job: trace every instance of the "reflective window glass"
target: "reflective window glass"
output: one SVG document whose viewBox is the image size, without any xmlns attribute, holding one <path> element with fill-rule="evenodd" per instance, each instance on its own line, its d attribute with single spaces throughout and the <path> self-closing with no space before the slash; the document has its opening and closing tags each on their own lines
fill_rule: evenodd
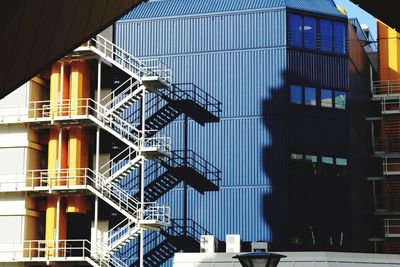
<svg viewBox="0 0 400 267">
<path fill-rule="evenodd" d="M 340 109 L 345 109 L 346 107 L 346 92 L 336 91 L 335 92 L 335 108 Z"/>
<path fill-rule="evenodd" d="M 290 102 L 296 104 L 302 104 L 302 87 L 300 86 L 293 85 L 291 86 L 290 87 Z"/>
<path fill-rule="evenodd" d="M 319 22 L 320 26 L 320 50 L 323 51 L 332 52 L 332 22 L 328 20 L 321 19 Z"/>
<path fill-rule="evenodd" d="M 304 17 L 303 23 L 304 41 L 304 47 L 310 49 L 316 49 L 316 19 L 311 17 Z"/>
<path fill-rule="evenodd" d="M 321 106 L 324 107 L 332 108 L 332 92 L 331 90 L 323 89 L 321 91 Z"/>
<path fill-rule="evenodd" d="M 345 158 L 336 158 L 336 165 L 341 166 L 347 166 L 347 159 Z"/>
<path fill-rule="evenodd" d="M 332 157 L 322 157 L 322 163 L 329 164 L 333 164 L 334 160 Z"/>
<path fill-rule="evenodd" d="M 341 22 L 334 22 L 333 25 L 333 40 L 334 40 L 333 44 L 334 52 L 344 54 L 346 53 L 346 35 L 345 24 Z"/>
<path fill-rule="evenodd" d="M 316 89 L 311 87 L 306 87 L 304 88 L 305 100 L 305 105 L 309 105 L 316 106 Z"/>
<path fill-rule="evenodd" d="M 303 155 L 302 154 L 298 154 L 292 153 L 291 155 L 291 159 L 296 160 L 302 160 L 303 159 Z"/>
<path fill-rule="evenodd" d="M 302 20 L 301 16 L 297 15 L 290 14 L 289 17 L 289 42 L 290 46 L 297 47 L 302 47 Z"/>
</svg>

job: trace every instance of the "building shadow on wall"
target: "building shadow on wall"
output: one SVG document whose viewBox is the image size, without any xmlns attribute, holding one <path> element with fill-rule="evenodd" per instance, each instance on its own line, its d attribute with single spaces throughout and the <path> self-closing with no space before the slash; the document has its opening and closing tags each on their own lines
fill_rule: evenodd
<svg viewBox="0 0 400 267">
<path fill-rule="evenodd" d="M 309 80 L 300 80 L 298 76 L 284 71 L 282 78 L 285 83 L 279 88 L 271 88 L 269 98 L 263 101 L 263 121 L 269 135 L 269 145 L 263 148 L 262 153 L 263 170 L 267 179 L 266 183 L 270 186 L 270 191 L 262 197 L 265 224 L 269 226 L 269 235 L 270 249 L 275 251 L 284 250 L 346 250 L 349 244 L 351 228 L 351 224 L 343 218 L 351 218 L 351 195 L 349 178 L 350 174 L 347 168 L 339 167 L 334 164 L 321 162 L 322 156 L 331 159 L 335 162 L 335 158 L 349 158 L 349 145 L 347 112 L 332 109 L 326 110 L 316 107 L 290 104 L 289 84 L 312 85 L 318 88 L 323 86 L 314 85 Z M 318 158 L 318 162 L 313 163 L 304 161 L 296 167 L 299 172 L 293 173 L 293 162 L 291 158 L 291 153 L 298 153 L 303 156 L 308 155 Z M 299 238 L 292 239 L 298 234 Z"/>
</svg>

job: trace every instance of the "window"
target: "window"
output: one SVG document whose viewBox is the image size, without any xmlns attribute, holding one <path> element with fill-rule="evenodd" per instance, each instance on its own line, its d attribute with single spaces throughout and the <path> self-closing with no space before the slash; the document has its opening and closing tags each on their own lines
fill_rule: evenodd
<svg viewBox="0 0 400 267">
<path fill-rule="evenodd" d="M 321 107 L 325 107 L 332 108 L 332 91 L 330 90 L 325 89 L 321 89 Z"/>
<path fill-rule="evenodd" d="M 304 88 L 305 98 L 305 105 L 317 106 L 316 105 L 316 89 L 311 87 L 306 87 Z"/>
<path fill-rule="evenodd" d="M 328 164 L 332 165 L 334 162 L 334 158 L 330 157 L 322 157 L 322 163 Z"/>
<path fill-rule="evenodd" d="M 320 47 L 321 51 L 330 52 L 332 52 L 332 22 L 328 20 L 321 19 L 320 22 Z"/>
<path fill-rule="evenodd" d="M 347 51 L 347 38 L 346 23 L 338 21 L 333 21 L 326 19 L 319 19 L 308 16 L 302 16 L 293 14 L 289 14 L 288 44 L 292 47 L 311 49 L 326 52 L 332 52 L 341 54 L 345 54 Z"/>
<path fill-rule="evenodd" d="M 301 16 L 297 15 L 290 14 L 289 17 L 289 21 L 290 27 L 289 32 L 290 30 L 290 46 L 297 47 L 302 47 L 302 20 Z"/>
<path fill-rule="evenodd" d="M 316 19 L 311 17 L 304 17 L 304 24 L 303 28 L 304 36 L 304 47 L 310 49 L 315 49 L 317 48 L 316 43 Z"/>
<path fill-rule="evenodd" d="M 294 160 L 302 160 L 303 159 L 303 155 L 302 154 L 298 154 L 292 153 L 291 155 L 291 159 Z"/>
<path fill-rule="evenodd" d="M 346 107 L 346 92 L 336 91 L 335 92 L 335 108 L 339 109 L 343 109 L 343 111 Z"/>
<path fill-rule="evenodd" d="M 296 104 L 302 104 L 302 87 L 300 86 L 293 85 L 291 86 L 290 87 L 290 102 Z"/>
<path fill-rule="evenodd" d="M 346 53 L 346 33 L 345 24 L 341 22 L 334 22 L 333 25 L 333 39 L 334 45 L 333 43 L 334 52 L 344 54 Z"/>
<path fill-rule="evenodd" d="M 336 158 L 336 165 L 341 166 L 347 166 L 347 159 L 345 158 Z"/>
<path fill-rule="evenodd" d="M 310 161 L 314 163 L 318 162 L 317 161 L 317 156 L 313 155 L 305 155 L 305 160 Z"/>
</svg>

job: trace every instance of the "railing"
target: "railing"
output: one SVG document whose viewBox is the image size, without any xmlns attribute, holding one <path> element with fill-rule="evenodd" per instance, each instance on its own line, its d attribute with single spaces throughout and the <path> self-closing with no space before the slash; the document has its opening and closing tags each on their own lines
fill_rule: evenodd
<svg viewBox="0 0 400 267">
<path fill-rule="evenodd" d="M 77 169 L 57 169 L 47 170 L 49 169 L 23 171 L 12 173 L 8 172 L 0 173 L 0 190 L 2 189 L 8 190 L 12 188 L 16 188 L 20 190 L 34 191 L 53 190 L 65 190 L 89 186 L 97 191 L 100 195 L 109 199 L 120 208 L 131 214 L 135 218 L 140 219 L 140 213 L 141 203 L 135 198 L 124 191 L 123 189 L 116 185 L 107 184 L 107 178 L 99 173 L 97 173 L 88 168 L 81 168 Z M 25 186 L 21 183 L 24 175 L 26 180 Z M 149 205 L 154 203 L 145 203 Z"/>
<path fill-rule="evenodd" d="M 220 117 L 222 111 L 221 107 L 222 103 L 200 88 L 192 83 L 179 83 L 177 84 L 173 84 L 170 89 L 165 89 L 164 92 L 165 95 L 173 100 L 192 100 L 198 104 L 206 110 L 218 117 Z"/>
<path fill-rule="evenodd" d="M 171 69 L 164 63 L 160 59 L 150 58 L 140 60 L 140 59 L 134 57 L 124 50 L 108 40 L 98 34 L 96 37 L 91 40 L 92 43 L 99 51 L 119 64 L 125 69 L 140 77 L 147 76 L 158 76 L 162 80 L 169 84 L 171 80 Z"/>
<path fill-rule="evenodd" d="M 159 223 L 163 225 L 169 225 L 170 223 L 170 209 L 168 206 L 157 204 L 158 205 L 154 205 L 146 207 L 143 211 L 142 218 L 143 218 L 141 223 L 143 224 L 147 224 L 146 221 L 153 221 L 157 223 Z M 148 203 L 152 203 L 153 205 L 153 202 L 146 202 Z"/>
<path fill-rule="evenodd" d="M 53 121 L 57 119 L 70 119 L 86 117 L 89 118 L 92 116 L 98 120 L 101 124 L 118 134 L 121 139 L 126 140 L 138 148 L 140 147 L 147 148 L 153 145 L 166 153 L 170 150 L 170 138 L 162 136 L 148 139 L 141 138 L 142 132 L 129 123 L 113 113 L 106 114 L 108 110 L 97 102 L 89 98 L 83 98 L 81 99 L 69 99 L 54 101 L 47 100 L 45 101 L 35 101 L 20 105 L 0 106 L 0 123 L 8 122 L 23 121 L 29 122 L 36 121 L 42 121 L 46 120 Z"/>
<path fill-rule="evenodd" d="M 10 263 L 15 260 L 20 261 L 46 261 L 55 258 L 66 261 L 76 258 L 83 258 L 90 257 L 90 242 L 87 240 L 28 240 L 24 241 L 16 241 L 14 242 L 0 241 L 0 259 L 3 260 L 10 259 Z"/>
<path fill-rule="evenodd" d="M 182 236 L 184 235 L 189 236 L 196 240 L 196 241 L 200 242 L 200 239 L 201 235 L 211 235 L 211 233 L 206 229 L 192 219 L 171 219 L 171 223 L 170 227 L 166 228 L 165 231 L 166 232 L 170 235 L 175 236 Z M 185 227 L 185 221 L 186 223 L 186 230 Z"/>
<path fill-rule="evenodd" d="M 400 138 L 384 138 L 378 137 L 380 138 L 374 138 L 373 148 L 375 153 L 385 153 L 396 152 L 400 152 Z"/>
<path fill-rule="evenodd" d="M 17 262 L 47 262 L 51 261 L 55 262 L 78 261 L 86 261 L 90 263 L 93 262 L 96 266 L 115 267 L 129 267 L 125 263 L 110 255 L 105 253 L 93 253 L 91 250 L 91 245 L 90 241 L 82 239 L 72 240 L 38 240 L 16 241 L 0 241 L 0 261 Z"/>
<path fill-rule="evenodd" d="M 385 237 L 400 237 L 400 219 L 384 219 L 384 223 Z"/>
<path fill-rule="evenodd" d="M 187 160 L 185 166 L 185 150 L 176 150 L 170 152 L 170 156 L 163 159 L 162 161 L 170 167 L 176 168 L 177 167 L 182 167 L 186 166 L 194 169 L 208 180 L 218 186 L 220 185 L 222 172 L 216 167 L 196 153 L 191 150 L 187 150 Z M 160 169 L 156 167 L 159 163 L 155 162 L 145 169 L 146 176 L 145 180 L 152 179 L 156 179 L 160 173 Z M 126 184 L 128 186 L 132 189 L 133 188 L 137 188 L 139 184 L 139 172 L 136 177 L 132 178 L 129 182 L 134 181 L 134 183 Z"/>
<path fill-rule="evenodd" d="M 133 221 L 128 219 L 129 218 L 125 218 L 125 219 L 113 227 L 109 230 L 107 235 L 108 237 L 108 242 L 109 250 L 113 249 L 116 245 L 114 244 L 118 244 L 124 240 L 125 240 L 135 233 L 138 233 L 141 228 L 138 224 Z"/>
<path fill-rule="evenodd" d="M 383 95 L 400 94 L 400 80 L 383 80 L 379 81 L 374 81 L 372 85 L 372 91 L 374 95 Z"/>
<path fill-rule="evenodd" d="M 219 186 L 221 179 L 221 171 L 216 167 L 196 153 L 192 150 L 175 150 L 171 152 L 171 156 L 164 159 L 165 162 L 172 167 L 182 167 L 187 166 L 192 168 L 198 172 L 216 185 Z"/>
<path fill-rule="evenodd" d="M 110 109 L 114 107 L 122 100 L 126 97 L 132 95 L 136 90 L 136 94 L 141 92 L 139 82 L 134 80 L 133 77 L 131 77 L 128 79 L 116 88 L 114 89 L 100 101 L 102 103 L 106 102 L 103 106 L 108 109 Z"/>
<path fill-rule="evenodd" d="M 378 212 L 380 210 L 391 211 L 400 211 L 400 196 L 379 195 L 375 195 L 375 208 Z"/>
<path fill-rule="evenodd" d="M 400 97 L 397 97 L 395 98 L 392 97 L 389 99 L 384 98 L 381 100 L 382 114 L 395 113 L 399 113 L 400 111 Z"/>
<path fill-rule="evenodd" d="M 384 176 L 385 175 L 395 175 L 400 174 L 400 159 L 392 158 L 384 158 L 382 162 L 382 167 Z"/>
<path fill-rule="evenodd" d="M 100 167 L 100 171 L 103 175 L 107 176 L 111 176 L 125 166 L 130 165 L 131 161 L 138 157 L 140 155 L 139 151 L 136 150 L 130 147 L 127 147 L 127 148 L 123 150 L 103 165 Z"/>
</svg>

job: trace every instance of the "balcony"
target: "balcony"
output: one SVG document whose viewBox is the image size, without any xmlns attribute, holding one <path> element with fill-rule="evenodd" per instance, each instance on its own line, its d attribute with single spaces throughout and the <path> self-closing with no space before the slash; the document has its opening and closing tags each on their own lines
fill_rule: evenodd
<svg viewBox="0 0 400 267">
<path fill-rule="evenodd" d="M 384 138 L 378 137 L 380 138 L 374 138 L 373 146 L 374 152 L 377 155 L 393 153 L 400 153 L 400 138 Z"/>
<path fill-rule="evenodd" d="M 400 237 L 400 219 L 384 219 L 384 223 L 385 237 Z"/>
<path fill-rule="evenodd" d="M 375 212 L 377 215 L 380 214 L 400 214 L 400 194 L 399 196 L 387 195 L 375 195 L 374 206 L 375 204 Z"/>
<path fill-rule="evenodd" d="M 400 80 L 384 80 L 380 81 L 374 81 L 372 85 L 373 100 L 374 99 L 379 99 L 395 97 L 399 97 L 400 95 Z"/>
</svg>

